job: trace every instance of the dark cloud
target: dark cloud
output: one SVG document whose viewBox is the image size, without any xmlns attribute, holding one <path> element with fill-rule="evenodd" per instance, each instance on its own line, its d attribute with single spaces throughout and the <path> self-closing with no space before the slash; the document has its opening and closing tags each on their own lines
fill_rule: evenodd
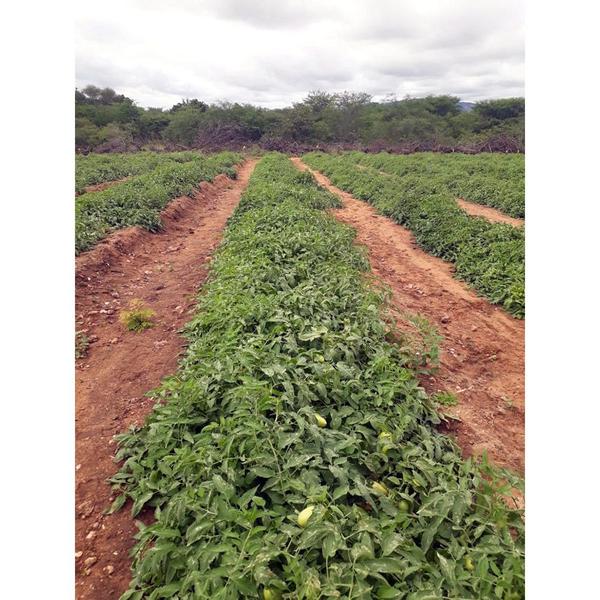
<svg viewBox="0 0 600 600">
<path fill-rule="evenodd" d="M 470 100 L 523 94 L 523 8 L 520 0 L 487 0 L 481 3 L 464 0 L 441 2 L 434 0 L 337 0 L 321 1 L 263 0 L 131 0 L 127 3 L 105 0 L 100 14 L 90 3 L 77 3 L 77 84 L 109 85 L 133 97 L 140 105 L 169 106 L 182 97 L 196 97 L 211 101 L 223 99 L 278 107 L 297 101 L 313 89 L 366 91 L 376 96 L 437 93 L 452 93 Z"/>
</svg>

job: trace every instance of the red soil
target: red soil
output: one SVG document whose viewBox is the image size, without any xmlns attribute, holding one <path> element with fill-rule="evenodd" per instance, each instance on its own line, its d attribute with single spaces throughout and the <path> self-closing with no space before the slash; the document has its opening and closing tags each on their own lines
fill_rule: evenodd
<svg viewBox="0 0 600 600">
<path fill-rule="evenodd" d="M 119 231 L 76 259 L 76 314 L 78 331 L 84 331 L 91 341 L 87 356 L 77 361 L 76 383 L 76 591 L 78 599 L 110 600 L 118 598 L 127 588 L 130 578 L 129 554 L 136 529 L 129 511 L 125 509 L 113 515 L 103 515 L 113 498 L 107 479 L 115 473 L 113 436 L 134 424 L 141 424 L 154 403 L 144 393 L 158 385 L 163 377 L 175 371 L 185 342 L 178 333 L 189 317 L 196 293 L 207 276 L 207 268 L 211 255 L 219 243 L 226 221 L 236 206 L 257 161 L 251 159 L 238 169 L 238 180 L 231 180 L 223 175 L 217 177 L 212 184 L 202 183 L 194 198 L 185 197 L 173 201 L 163 213 L 164 232 L 152 234 L 138 227 Z M 118 314 L 134 297 L 142 300 L 156 312 L 156 326 L 141 333 L 126 332 L 119 322 Z"/>
<path fill-rule="evenodd" d="M 470 215 L 484 218 L 491 222 L 509 224 L 515 227 L 521 227 L 525 224 L 523 219 L 511 217 L 493 208 L 484 205 L 471 202 L 461 198 L 457 198 L 456 201 L 460 208 Z"/>
<path fill-rule="evenodd" d="M 341 198 L 344 208 L 330 211 L 336 218 L 356 229 L 358 243 L 367 246 L 373 273 L 392 290 L 392 303 L 401 311 L 424 315 L 442 334 L 440 366 L 435 374 L 423 378 L 422 383 L 428 392 L 451 391 L 460 399 L 457 406 L 444 409 L 446 413 L 459 419 L 445 427 L 453 433 L 466 456 L 481 454 L 485 449 L 494 463 L 524 472 L 524 322 L 515 318 L 476 295 L 474 291 L 455 278 L 450 264 L 425 252 L 419 248 L 408 230 L 381 215 L 370 205 L 333 186 L 323 174 L 313 171 L 318 182 Z M 292 158 L 300 169 L 308 169 L 298 158 Z"/>
</svg>

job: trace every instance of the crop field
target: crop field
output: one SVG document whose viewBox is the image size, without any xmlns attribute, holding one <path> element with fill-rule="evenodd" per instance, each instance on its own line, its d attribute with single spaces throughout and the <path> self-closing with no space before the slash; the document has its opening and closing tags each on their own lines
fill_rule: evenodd
<svg viewBox="0 0 600 600">
<path fill-rule="evenodd" d="M 455 201 L 458 185 L 452 189 L 448 182 L 453 177 L 445 173 L 442 164 L 450 164 L 453 168 L 454 155 L 442 155 L 435 160 L 429 155 L 425 157 L 352 154 L 336 156 L 319 153 L 310 153 L 304 157 L 306 164 L 325 173 L 335 185 L 374 205 L 383 215 L 388 216 L 412 231 L 418 243 L 429 252 L 454 264 L 457 276 L 464 280 L 492 302 L 500 305 L 516 317 L 525 317 L 524 283 L 525 271 L 525 256 L 524 231 L 504 224 L 492 223 L 469 216 L 458 207 Z M 506 169 L 500 169 L 501 173 L 511 172 L 512 156 Z M 483 160 L 484 171 L 492 169 Z M 468 162 L 472 157 L 464 155 L 461 160 Z M 515 189 L 512 176 L 507 179 Z M 411 165 L 416 163 L 418 168 L 413 172 Z M 492 182 L 495 178 L 490 175 L 487 179 Z M 435 169 L 429 170 L 431 164 L 435 165 Z"/>
<path fill-rule="evenodd" d="M 203 155 L 192 152 L 182 152 L 162 156 L 154 153 L 145 153 L 119 157 L 90 156 L 81 158 L 76 166 L 76 181 L 78 186 L 107 181 L 133 175 L 130 179 L 117 183 L 102 191 L 83 193 L 76 198 L 76 213 L 75 246 L 77 252 L 87 250 L 112 231 L 128 226 L 139 225 L 151 231 L 157 231 L 160 227 L 160 211 L 165 208 L 169 201 L 177 197 L 190 194 L 201 181 L 211 181 L 219 173 L 235 176 L 234 166 L 241 161 L 240 155 L 229 152 L 212 155 Z"/>
<path fill-rule="evenodd" d="M 170 201 L 225 173 L 228 185 L 197 197 L 198 224 L 215 219 L 205 206 L 230 201 L 231 210 L 205 275 L 194 280 L 197 291 L 185 317 L 183 350 L 174 370 L 158 360 L 162 349 L 181 321 L 169 321 L 182 301 L 169 298 L 162 311 L 156 294 L 193 270 L 205 231 L 191 225 L 166 233 L 147 259 L 127 254 L 123 274 L 146 274 L 149 305 L 165 323 L 163 331 L 123 332 L 117 318 L 94 322 L 113 355 L 122 344 L 127 364 L 116 358 L 111 377 L 131 378 L 132 385 L 106 397 L 107 411 L 131 405 L 131 397 L 147 393 L 151 403 L 133 421 L 107 415 L 121 426 L 114 445 L 97 445 L 94 454 L 114 455 L 119 466 L 105 467 L 106 509 L 99 532 L 90 536 L 82 524 L 78 579 L 95 582 L 85 597 L 100 598 L 98 590 L 117 590 L 122 600 L 215 598 L 314 599 L 322 598 L 427 600 L 482 599 L 518 600 L 525 598 L 524 531 L 521 475 L 481 455 L 469 456 L 448 429 L 448 406 L 462 402 L 459 389 L 426 390 L 425 378 L 445 367 L 443 330 L 415 342 L 414 331 L 400 327 L 387 283 L 395 285 L 394 294 L 412 293 L 424 314 L 403 315 L 422 333 L 436 329 L 427 320 L 424 281 L 387 281 L 384 267 L 373 273 L 370 250 L 357 242 L 357 235 L 373 236 L 373 218 L 366 211 L 354 226 L 339 221 L 346 200 L 316 177 L 317 173 L 360 202 L 354 209 L 375 211 L 388 226 L 408 231 L 427 261 L 434 255 L 456 285 L 438 328 L 452 319 L 460 297 L 488 323 L 521 323 L 524 316 L 524 229 L 467 215 L 456 203 L 456 197 L 491 206 L 514 217 L 524 217 L 522 155 L 310 153 L 297 160 L 276 152 L 254 159 L 230 152 L 207 155 L 185 152 L 82 157 L 77 164 L 77 188 L 127 178 L 101 191 L 84 193 L 76 197 L 76 251 L 81 256 L 117 229 L 137 225 L 154 232 L 161 228 L 161 212 Z M 118 583 L 92 570 L 101 548 L 121 570 Z M 495 332 L 488 324 L 480 357 L 486 373 L 505 368 L 489 359 Z M 123 553 L 114 531 L 136 518 L 137 532 Z M 89 385 L 101 385 L 93 360 L 101 351 L 93 347 L 87 360 Z M 145 390 L 136 371 L 158 371 L 161 382 Z M 114 295 L 116 279 L 104 285 L 118 304 L 129 288 Z M 177 272 L 177 251 L 191 255 Z M 92 465 L 83 464 L 79 477 L 90 476 Z M 136 283 L 135 294 L 143 298 L 142 283 Z M 78 507 L 88 500 L 79 491 Z"/>
<path fill-rule="evenodd" d="M 127 154 L 93 154 L 76 156 L 75 177 L 75 189 L 77 195 L 85 192 L 86 187 L 123 178 L 150 172 L 159 166 L 171 164 L 188 162 L 198 158 L 198 153 L 190 151 L 168 153 L 146 152 Z"/>
<path fill-rule="evenodd" d="M 459 197 L 495 208 L 513 217 L 525 218 L 524 154 L 501 154 L 485 153 L 473 155 L 454 153 L 443 154 L 423 153 L 409 155 L 367 154 L 356 152 L 348 155 L 354 162 L 377 169 L 384 173 L 403 177 L 428 178 L 438 194 L 446 191 L 455 198 Z"/>
</svg>

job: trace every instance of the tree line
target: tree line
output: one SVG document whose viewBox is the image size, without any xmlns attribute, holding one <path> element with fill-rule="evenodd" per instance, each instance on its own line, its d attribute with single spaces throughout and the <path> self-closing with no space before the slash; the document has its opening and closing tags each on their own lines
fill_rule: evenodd
<svg viewBox="0 0 600 600">
<path fill-rule="evenodd" d="M 209 104 L 197 99 L 185 99 L 168 109 L 138 107 L 134 101 L 112 89 L 90 85 L 75 92 L 75 144 L 78 151 L 128 151 L 145 147 L 173 149 L 182 148 L 197 148 L 209 150 L 236 149 L 257 145 L 266 149 L 289 151 L 317 148 L 348 148 L 399 151 L 429 150 L 500 151 L 524 151 L 524 98 L 511 98 L 482 101 L 467 107 L 455 96 L 445 95 L 398 99 L 393 96 L 377 103 L 369 94 L 361 92 L 330 93 L 325 91 L 312 91 L 302 101 L 282 109 L 269 109 L 246 104 L 223 102 Z"/>
</svg>

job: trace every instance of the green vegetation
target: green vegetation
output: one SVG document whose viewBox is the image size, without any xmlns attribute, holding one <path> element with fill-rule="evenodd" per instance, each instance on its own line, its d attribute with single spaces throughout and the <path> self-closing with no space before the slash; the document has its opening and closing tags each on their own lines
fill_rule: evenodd
<svg viewBox="0 0 600 600">
<path fill-rule="evenodd" d="M 350 155 L 356 163 L 372 167 L 386 173 L 404 177 L 409 175 L 423 177 L 435 180 L 436 190 L 440 193 L 446 192 L 454 196 L 493 207 L 513 217 L 525 218 L 525 159 L 523 154 L 502 154 L 484 153 L 473 155 L 457 153 L 442 154 L 428 153 L 418 153 L 405 156 L 385 153 L 367 154 L 357 152 Z"/>
<path fill-rule="evenodd" d="M 123 310 L 119 315 L 119 320 L 127 330 L 132 331 L 139 332 L 154 326 L 154 321 L 155 311 L 150 308 L 145 306 L 143 302 L 139 299 L 134 299 L 131 302 L 128 310 Z"/>
<path fill-rule="evenodd" d="M 87 354 L 89 349 L 90 341 L 88 337 L 84 332 L 80 331 L 76 331 L 75 336 L 75 358 L 78 359 L 84 358 Z"/>
<path fill-rule="evenodd" d="M 368 266 L 363 250 L 353 245 L 355 231 L 329 217 L 323 209 L 340 204 L 337 198 L 317 186 L 310 174 L 298 172 L 284 155 L 272 154 L 260 161 L 226 231 L 223 242 L 211 266 L 211 278 L 199 297 L 198 311 L 187 327 L 189 346 L 178 372 L 152 393 L 158 403 L 144 425 L 119 436 L 117 459 L 124 462 L 112 482 L 121 494 L 111 507 L 117 511 L 130 497 L 134 516 L 145 507 L 155 508 L 155 521 L 147 526 L 141 523 L 133 556 L 133 581 L 121 600 L 171 598 L 240 599 L 394 598 L 410 600 L 453 598 L 524 598 L 523 513 L 508 508 L 500 495 L 518 482 L 503 471 L 504 488 L 489 467 L 462 460 L 455 443 L 435 430 L 440 418 L 408 365 L 417 361 L 386 341 L 387 328 L 380 316 L 383 294 L 366 283 L 363 275 Z"/>
<path fill-rule="evenodd" d="M 457 276 L 471 285 L 478 292 L 520 319 L 525 315 L 524 281 L 525 277 L 525 255 L 524 230 L 504 224 L 491 223 L 483 219 L 469 216 L 456 205 L 454 193 L 449 191 L 445 179 L 423 172 L 412 173 L 409 169 L 401 175 L 382 175 L 377 169 L 357 163 L 357 153 L 334 156 L 322 153 L 309 153 L 303 159 L 308 165 L 326 174 L 335 185 L 374 205 L 380 212 L 410 229 L 421 246 L 432 254 L 454 263 Z M 358 158 L 365 163 L 369 163 L 370 157 Z"/>
<path fill-rule="evenodd" d="M 191 161 L 198 157 L 197 153 L 189 151 L 169 153 L 143 152 L 127 154 L 118 153 L 102 154 L 76 155 L 75 180 L 77 194 L 83 193 L 86 187 L 95 184 L 112 181 L 149 172 L 162 165 L 178 163 Z"/>
<path fill-rule="evenodd" d="M 151 231 L 157 231 L 161 228 L 160 211 L 165 208 L 169 201 L 177 197 L 190 194 L 200 181 L 211 181 L 218 173 L 224 173 L 231 177 L 235 176 L 234 166 L 241 161 L 241 155 L 230 152 L 225 152 L 210 156 L 190 153 L 194 160 L 182 163 L 171 160 L 149 172 L 114 185 L 107 189 L 101 191 L 82 194 L 76 198 L 76 252 L 87 250 L 113 230 L 134 225 L 139 225 Z"/>
<path fill-rule="evenodd" d="M 447 391 L 442 392 L 437 392 L 431 396 L 434 402 L 443 406 L 454 406 L 458 404 L 458 400 L 455 394 Z"/>
<path fill-rule="evenodd" d="M 76 147 L 80 149 L 97 149 L 105 151 L 122 151 L 148 144 L 163 144 L 210 149 L 241 148 L 255 143 L 267 149 L 296 150 L 296 145 L 313 148 L 341 144 L 357 147 L 362 145 L 401 148 L 405 150 L 466 147 L 477 150 L 524 151 L 524 101 L 521 97 L 475 103 L 473 110 L 462 110 L 459 98 L 451 96 L 431 96 L 423 98 L 390 98 L 378 103 L 367 93 L 313 91 L 303 101 L 286 108 L 267 109 L 245 104 L 223 102 L 210 105 L 197 99 L 183 101 L 166 110 L 136 107 L 132 99 L 116 94 L 113 89 L 89 86 L 75 93 Z"/>
</svg>

